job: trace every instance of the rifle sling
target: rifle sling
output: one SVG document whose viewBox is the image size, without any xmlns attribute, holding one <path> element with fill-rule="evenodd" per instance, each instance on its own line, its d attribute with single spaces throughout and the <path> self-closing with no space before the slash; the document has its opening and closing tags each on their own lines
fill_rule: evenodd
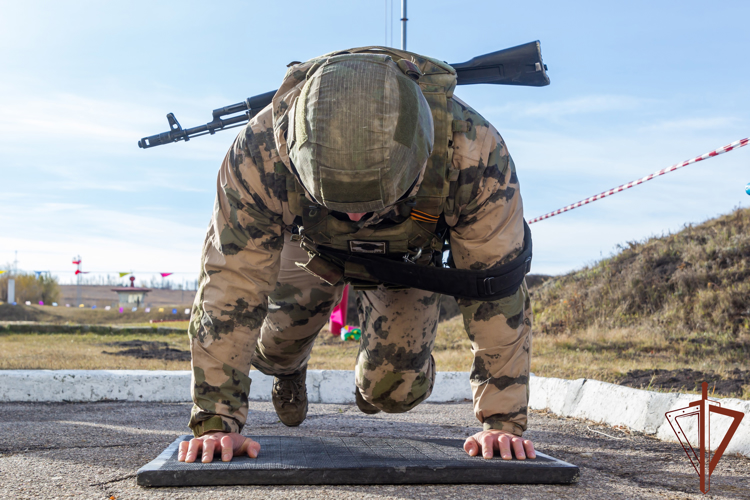
<svg viewBox="0 0 750 500">
<path fill-rule="evenodd" d="M 465 270 L 417 265 L 412 263 L 404 263 L 381 257 L 370 255 L 366 257 L 321 246 L 316 247 L 318 252 L 333 259 L 363 266 L 371 276 L 383 283 L 415 288 L 471 300 L 490 301 L 501 299 L 513 295 L 522 284 L 525 276 L 530 270 L 532 255 L 532 242 L 530 229 L 524 220 L 524 245 L 521 254 L 508 263 L 486 270 Z"/>
</svg>

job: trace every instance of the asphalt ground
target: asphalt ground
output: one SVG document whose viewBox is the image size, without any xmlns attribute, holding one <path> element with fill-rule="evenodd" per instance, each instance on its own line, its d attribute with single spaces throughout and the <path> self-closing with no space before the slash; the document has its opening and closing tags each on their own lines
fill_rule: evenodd
<svg viewBox="0 0 750 500">
<path fill-rule="evenodd" d="M 580 467 L 580 481 L 574 485 L 491 485 L 337 486 L 144 488 L 136 485 L 135 475 L 138 468 L 152 460 L 179 435 L 185 434 L 190 404 L 121 403 L 3 403 L 0 407 L 0 498 L 37 499 L 73 498 L 96 499 L 292 499 L 402 499 L 485 498 L 542 499 L 583 498 L 601 499 L 628 498 L 750 498 L 750 459 L 736 455 L 723 457 L 711 479 L 711 491 L 706 496 L 698 491 L 698 479 L 679 444 L 661 442 L 652 437 L 542 412 L 531 412 L 528 437 L 533 439 L 539 450 Z M 251 435 L 361 436 L 447 438 L 463 438 L 480 430 L 469 403 L 420 405 L 408 414 L 364 416 L 354 405 L 312 404 L 304 425 L 289 429 L 279 422 L 270 403 L 250 402 L 251 413 L 245 433 Z"/>
</svg>

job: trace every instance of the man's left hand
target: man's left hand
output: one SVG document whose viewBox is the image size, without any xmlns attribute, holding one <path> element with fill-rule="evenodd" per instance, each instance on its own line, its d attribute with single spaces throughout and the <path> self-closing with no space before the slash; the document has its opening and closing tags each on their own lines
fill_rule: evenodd
<svg viewBox="0 0 750 500">
<path fill-rule="evenodd" d="M 502 459 L 509 460 L 513 459 L 512 452 L 518 460 L 532 459 L 536 458 L 533 442 L 504 431 L 490 429 L 478 433 L 467 438 L 464 444 L 464 450 L 471 456 L 476 456 L 482 450 L 482 456 L 486 459 L 492 458 L 495 450 L 498 450 Z"/>
</svg>

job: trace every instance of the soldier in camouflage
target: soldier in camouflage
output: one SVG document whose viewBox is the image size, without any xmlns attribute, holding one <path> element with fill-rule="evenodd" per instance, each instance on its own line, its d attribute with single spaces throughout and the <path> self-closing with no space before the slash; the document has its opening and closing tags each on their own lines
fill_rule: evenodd
<svg viewBox="0 0 750 500">
<path fill-rule="evenodd" d="M 251 366 L 275 378 L 272 399 L 281 420 L 288 425 L 300 425 L 307 412 L 305 375 L 312 345 L 341 296 L 345 281 L 304 266 L 311 256 L 299 243 L 309 233 L 334 245 L 342 232 L 353 235 L 351 251 L 367 251 L 369 238 L 382 228 L 401 227 L 431 216 L 398 208 L 432 186 L 441 160 L 445 165 L 446 189 L 431 197 L 449 233 L 451 251 L 456 268 L 480 270 L 503 265 L 521 252 L 524 240 L 523 208 L 514 164 L 500 135 L 483 117 L 452 94 L 456 72 L 443 63 L 419 55 L 382 48 L 378 50 L 354 49 L 292 65 L 272 104 L 256 115 L 240 133 L 224 159 L 219 172 L 214 213 L 203 247 L 200 280 L 190 323 L 193 408 L 189 424 L 196 438 L 180 446 L 179 460 L 193 462 L 201 452 L 204 463 L 219 453 L 225 461 L 240 453 L 256 458 L 261 445 L 239 434 L 247 419 Z M 458 300 L 474 356 L 470 374 L 475 413 L 484 430 L 465 440 L 465 452 L 490 458 L 498 450 L 503 459 L 535 457 L 533 443 L 520 437 L 526 429 L 531 335 L 531 304 L 525 282 L 512 296 L 492 301 Z M 357 300 L 363 334 L 355 369 L 357 406 L 365 413 L 408 411 L 429 397 L 435 380 L 435 363 L 431 354 L 437 330 L 440 294 L 416 289 L 395 289 L 374 283 Z M 311 218 L 319 209 L 330 211 L 324 230 L 300 225 L 299 199 L 308 203 Z"/>
</svg>

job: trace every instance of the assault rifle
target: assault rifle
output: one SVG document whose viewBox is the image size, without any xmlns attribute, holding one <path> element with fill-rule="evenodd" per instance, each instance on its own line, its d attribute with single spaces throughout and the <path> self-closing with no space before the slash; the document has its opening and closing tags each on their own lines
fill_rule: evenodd
<svg viewBox="0 0 750 500">
<path fill-rule="evenodd" d="M 540 42 L 536 41 L 514 47 L 482 55 L 465 62 L 450 65 L 457 71 L 457 85 L 482 84 L 491 84 L 533 86 L 548 86 L 550 81 L 546 73 L 547 67 L 542 61 Z M 242 102 L 212 110 L 212 122 L 192 128 L 183 129 L 172 112 L 167 114 L 170 131 L 143 138 L 138 141 L 138 146 L 143 149 L 174 142 L 187 141 L 194 137 L 209 134 L 243 125 L 264 108 L 271 103 L 276 91 L 274 90 L 249 98 Z"/>
</svg>

